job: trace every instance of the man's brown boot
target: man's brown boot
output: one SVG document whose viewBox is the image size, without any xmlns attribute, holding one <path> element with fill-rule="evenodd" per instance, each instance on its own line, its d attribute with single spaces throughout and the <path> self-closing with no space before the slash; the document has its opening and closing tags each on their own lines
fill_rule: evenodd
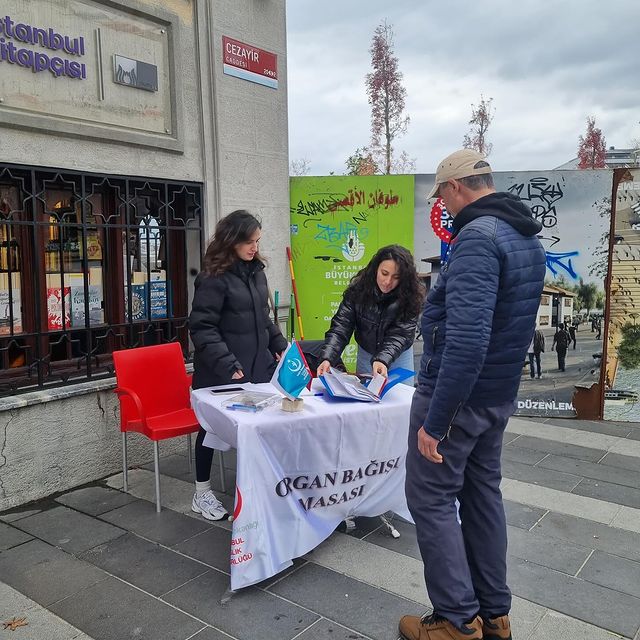
<svg viewBox="0 0 640 640">
<path fill-rule="evenodd" d="M 509 616 L 507 615 L 483 621 L 483 634 L 484 640 L 512 640 Z"/>
<path fill-rule="evenodd" d="M 415 616 L 405 616 L 400 620 L 399 627 L 400 636 L 405 640 L 483 640 L 482 627 L 482 621 L 480 617 L 476 616 L 472 622 L 464 625 L 460 629 L 454 626 L 451 622 L 435 613 L 430 615 L 421 617 Z"/>
</svg>

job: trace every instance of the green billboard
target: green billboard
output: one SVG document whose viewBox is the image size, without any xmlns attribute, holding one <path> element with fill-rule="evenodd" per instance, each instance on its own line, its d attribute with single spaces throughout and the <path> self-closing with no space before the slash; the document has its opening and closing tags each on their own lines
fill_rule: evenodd
<svg viewBox="0 0 640 640">
<path fill-rule="evenodd" d="M 290 180 L 291 247 L 305 339 L 322 339 L 339 304 L 352 276 L 364 267 L 380 247 L 390 244 L 399 244 L 413 251 L 414 215 L 414 176 L 410 175 L 379 176 L 349 176 L 295 177 Z M 354 369 L 357 348 L 352 344 L 344 351 L 343 358 L 348 369 Z"/>
</svg>

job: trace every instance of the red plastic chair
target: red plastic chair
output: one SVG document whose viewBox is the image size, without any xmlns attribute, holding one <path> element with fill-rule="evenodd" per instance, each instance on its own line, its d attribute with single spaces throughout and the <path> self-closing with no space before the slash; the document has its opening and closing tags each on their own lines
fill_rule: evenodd
<svg viewBox="0 0 640 640">
<path fill-rule="evenodd" d="M 190 406 L 190 393 L 191 375 L 187 374 L 180 344 L 176 342 L 161 345 L 114 351 L 113 356 L 117 385 L 115 392 L 119 395 L 121 420 L 124 491 L 128 491 L 127 460 L 127 432 L 133 431 L 143 434 L 154 442 L 154 458 L 156 501 L 156 511 L 161 512 L 158 441 L 187 434 L 189 467 L 191 471 L 191 434 L 198 431 L 199 425 L 196 417 Z"/>
</svg>

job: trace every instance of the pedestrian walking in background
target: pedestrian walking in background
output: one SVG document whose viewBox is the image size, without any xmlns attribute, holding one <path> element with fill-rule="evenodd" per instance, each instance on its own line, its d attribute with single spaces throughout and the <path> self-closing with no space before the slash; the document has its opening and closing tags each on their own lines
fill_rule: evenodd
<svg viewBox="0 0 640 640">
<path fill-rule="evenodd" d="M 552 346 L 552 351 L 555 348 L 557 354 L 558 366 L 559 371 L 564 372 L 566 364 L 566 355 L 571 338 L 570 333 L 566 331 L 564 323 L 560 323 L 557 328 L 556 332 L 554 335 Z"/>
<path fill-rule="evenodd" d="M 543 332 L 538 328 L 536 328 L 528 350 L 530 373 L 531 379 L 534 379 L 535 375 L 534 370 L 534 361 L 537 368 L 537 378 L 541 379 L 541 355 L 545 350 L 545 338 Z"/>
<path fill-rule="evenodd" d="M 454 221 L 448 259 L 427 298 L 421 322 L 424 346 L 417 387 L 412 403 L 406 466 L 406 493 L 425 567 L 425 581 L 434 612 L 426 616 L 404 616 L 399 623 L 400 636 L 406 640 L 510 640 L 511 593 L 506 583 L 506 522 L 500 489 L 502 437 L 509 418 L 513 414 L 524 361 L 534 330 L 546 269 L 546 254 L 536 235 L 542 230 L 526 205 L 511 193 L 496 193 L 490 167 L 482 155 L 466 148 L 449 156 L 438 166 L 435 186 L 428 197 L 440 196 Z M 460 525 L 457 518 L 456 498 L 459 502 Z"/>
<path fill-rule="evenodd" d="M 573 348 L 575 351 L 577 342 L 576 335 L 577 328 L 574 323 L 570 323 L 568 326 L 568 330 L 570 337 L 570 339 L 573 344 Z"/>
</svg>

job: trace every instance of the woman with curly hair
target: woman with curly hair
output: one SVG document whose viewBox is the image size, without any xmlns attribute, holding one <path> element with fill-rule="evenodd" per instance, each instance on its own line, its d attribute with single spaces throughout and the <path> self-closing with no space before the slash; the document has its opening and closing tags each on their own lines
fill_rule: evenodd
<svg viewBox="0 0 640 640">
<path fill-rule="evenodd" d="M 190 335 L 195 348 L 192 385 L 194 389 L 234 383 L 258 383 L 269 382 L 275 369 L 277 360 L 287 346 L 287 341 L 269 316 L 267 280 L 264 271 L 265 264 L 258 248 L 261 235 L 261 223 L 245 210 L 236 210 L 220 220 L 204 257 L 204 270 L 196 277 L 193 303 L 189 321 Z M 211 490 L 210 477 L 213 450 L 203 445 L 205 430 L 200 428 L 195 445 L 196 477 L 196 489 L 192 503 L 192 510 L 211 520 L 218 520 L 227 516 L 227 512 Z"/>
<path fill-rule="evenodd" d="M 417 275 L 412 255 L 404 246 L 390 245 L 382 248 L 375 254 L 366 267 L 353 277 L 333 318 L 320 354 L 321 363 L 318 368 L 317 375 L 322 375 L 338 362 L 340 355 L 354 334 L 358 346 L 357 373 L 378 373 L 386 377 L 392 365 L 413 370 L 413 344 L 415 337 L 417 321 L 425 294 L 424 288 Z"/>
</svg>

